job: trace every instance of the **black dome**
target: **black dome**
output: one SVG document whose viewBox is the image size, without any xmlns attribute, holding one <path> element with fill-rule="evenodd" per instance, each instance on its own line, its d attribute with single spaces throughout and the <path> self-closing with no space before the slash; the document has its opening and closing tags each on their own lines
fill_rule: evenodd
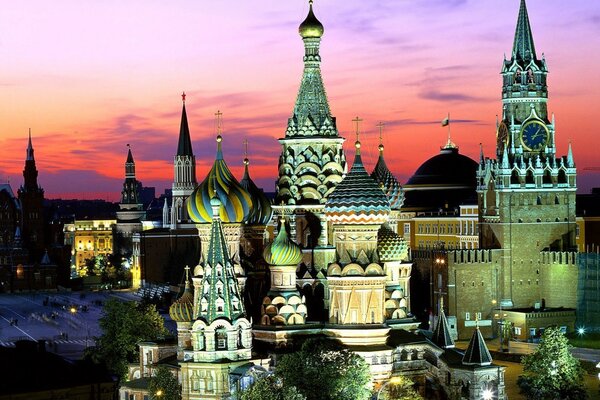
<svg viewBox="0 0 600 400">
<path fill-rule="evenodd" d="M 476 174 L 478 166 L 477 162 L 470 158 L 460 154 L 457 147 L 443 147 L 439 154 L 429 159 L 421 165 L 409 180 L 404 187 L 406 199 L 405 208 L 429 209 L 434 210 L 454 208 L 462 204 L 476 204 Z"/>
<path fill-rule="evenodd" d="M 412 177 L 408 180 L 407 185 L 463 186 L 472 187 L 474 188 L 476 183 L 476 173 L 478 165 L 476 161 L 466 156 L 459 154 L 458 148 L 443 148 L 439 154 L 431 158 L 421 165 Z"/>
</svg>

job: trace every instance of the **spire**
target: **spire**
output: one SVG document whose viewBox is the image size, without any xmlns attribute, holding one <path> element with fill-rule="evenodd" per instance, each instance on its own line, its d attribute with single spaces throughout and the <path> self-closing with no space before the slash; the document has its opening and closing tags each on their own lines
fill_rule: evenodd
<svg viewBox="0 0 600 400">
<path fill-rule="evenodd" d="M 222 117 L 223 113 L 218 110 L 215 114 L 216 119 L 217 139 L 216 137 L 217 145 L 217 151 L 216 158 L 217 160 L 221 160 L 223 159 L 222 148 L 221 141 L 222 143 Z"/>
<path fill-rule="evenodd" d="M 514 41 L 512 54 L 514 59 L 521 60 L 537 60 L 534 43 L 525 0 L 521 0 Z"/>
<path fill-rule="evenodd" d="M 480 150 L 480 165 L 483 165 L 485 160 L 483 149 L 483 147 L 482 143 L 479 144 Z"/>
<path fill-rule="evenodd" d="M 465 365 L 477 365 L 481 366 L 490 365 L 492 362 L 492 358 L 490 353 L 483 338 L 479 328 L 479 322 L 480 321 L 476 320 L 476 327 L 467 349 L 463 357 L 462 363 Z"/>
<path fill-rule="evenodd" d="M 455 346 L 454 342 L 451 336 L 449 331 L 448 324 L 444 311 L 443 304 L 443 297 L 441 297 L 440 302 L 440 306 L 437 323 L 432 335 L 432 340 L 435 344 L 444 349 L 449 348 L 454 348 Z"/>
<path fill-rule="evenodd" d="M 225 318 L 231 321 L 243 316 L 244 309 L 233 267 L 230 259 L 219 213 L 222 202 L 215 196 L 210 201 L 213 215 L 209 245 L 201 286 L 203 290 L 200 301 L 201 305 L 200 316 L 210 323 L 218 318 Z"/>
<path fill-rule="evenodd" d="M 130 144 L 127 144 L 128 151 L 127 158 L 125 164 L 125 179 L 123 185 L 122 195 L 121 200 L 121 204 L 138 205 L 139 203 L 139 191 L 138 182 L 135 175 L 135 164 L 131 150 Z"/>
<path fill-rule="evenodd" d="M 321 37 L 324 31 L 323 26 L 315 17 L 311 1 L 309 5 L 309 14 L 299 27 L 299 32 L 304 42 L 305 50 L 303 75 L 292 118 L 288 121 L 288 127 L 285 137 L 306 136 L 321 136 L 338 137 L 335 121 L 331 114 L 320 70 L 321 58 L 319 52 Z"/>
<path fill-rule="evenodd" d="M 132 154 L 130 144 L 127 144 L 128 149 L 128 153 L 126 161 L 127 164 L 134 164 L 134 160 Z"/>
<path fill-rule="evenodd" d="M 571 141 L 569 141 L 568 151 L 567 160 L 567 167 L 572 168 L 575 166 L 572 149 Z"/>
<path fill-rule="evenodd" d="M 185 102 L 186 95 L 184 91 L 181 96 L 182 96 L 182 104 L 183 102 L 182 110 L 180 130 L 179 137 L 177 155 L 180 156 L 193 156 L 193 152 L 186 111 Z"/>
<path fill-rule="evenodd" d="M 35 161 L 34 156 L 34 150 L 32 145 L 31 132 L 31 128 L 29 128 L 29 134 L 27 151 L 26 160 L 29 161 Z"/>
<path fill-rule="evenodd" d="M 506 144 L 503 144 L 504 148 L 502 154 L 502 161 L 501 168 L 506 169 L 507 169 L 511 166 L 509 166 L 508 153 L 508 149 L 506 148 Z"/>
<path fill-rule="evenodd" d="M 25 166 L 23 172 L 24 181 L 23 184 L 19 190 L 19 192 L 32 192 L 30 193 L 38 192 L 42 193 L 43 191 L 38 185 L 37 179 L 38 173 L 36 166 L 34 155 L 34 149 L 32 145 L 31 129 L 29 129 L 28 138 L 28 144 L 26 152 L 26 157 Z"/>
</svg>

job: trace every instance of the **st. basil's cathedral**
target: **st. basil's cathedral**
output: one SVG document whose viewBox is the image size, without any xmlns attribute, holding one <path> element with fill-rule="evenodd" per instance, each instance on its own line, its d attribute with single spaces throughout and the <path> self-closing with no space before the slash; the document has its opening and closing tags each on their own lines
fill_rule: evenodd
<svg viewBox="0 0 600 400">
<path fill-rule="evenodd" d="M 325 28 L 315 14 L 311 0 L 307 17 L 298 27 L 304 46 L 304 69 L 296 101 L 281 143 L 275 197 L 272 201 L 251 179 L 251 160 L 244 158 L 244 175 L 239 182 L 230 170 L 221 150 L 230 140 L 222 129 L 218 112 L 214 163 L 205 178 L 197 184 L 194 158 L 184 99 L 170 204 L 163 204 L 163 230 L 190 230 L 199 246 L 198 261 L 175 271 L 183 280 L 181 292 L 168 311 L 177 326 L 177 342 L 141 342 L 139 363 L 130 367 L 129 380 L 119 389 L 123 400 L 149 393 L 143 383 L 158 365 L 167 365 L 180 380 L 183 399 L 225 399 L 244 386 L 250 371 L 277 369 L 277 356 L 292 351 L 307 338 L 318 336 L 337 341 L 363 357 L 369 365 L 376 389 L 398 375 L 409 376 L 426 398 L 480 399 L 484 393 L 493 393 L 495 399 L 504 399 L 504 367 L 494 364 L 483 337 L 490 335 L 493 317 L 476 308 L 477 299 L 495 300 L 505 307 L 528 307 L 537 300 L 530 289 L 515 286 L 509 278 L 532 272 L 509 261 L 514 257 L 542 259 L 568 250 L 572 227 L 569 220 L 549 220 L 543 215 L 574 199 L 576 170 L 571 148 L 566 157 L 557 157 L 554 118 L 549 119 L 547 105 L 546 61 L 536 56 L 525 0 L 521 1 L 512 55 L 502 65 L 502 117 L 498 124 L 496 159 L 481 157 L 478 163 L 458 153 L 458 148 L 449 138 L 439 155 L 426 162 L 403 188 L 385 163 L 383 143 L 378 146 L 379 158 L 372 172 L 367 171 L 361 157 L 360 118 L 355 118 L 354 153 L 347 155 L 326 95 L 321 70 L 320 47 Z M 442 249 L 447 270 L 440 280 L 449 289 L 431 296 L 431 308 L 435 310 L 428 335 L 417 329 L 420 323 L 412 309 L 411 277 L 414 271 L 412 242 L 416 224 L 406 225 L 419 206 L 437 197 L 449 207 L 458 207 L 466 201 L 479 213 L 481 230 L 480 249 L 460 250 Z M 550 228 L 537 247 L 511 251 L 530 221 Z M 147 276 L 139 247 L 141 233 L 132 228 L 133 270 L 138 286 Z M 438 170 L 458 174 L 462 183 L 438 192 L 428 180 Z M 475 289 L 448 290 L 459 285 L 452 277 L 469 273 L 477 265 Z M 140 224 L 142 217 L 132 201 L 130 207 L 122 207 L 122 224 Z M 551 306 L 574 307 L 567 292 Z M 519 201 L 538 206 L 535 216 L 527 215 Z M 470 340 L 466 352 L 455 348 L 456 337 Z M 551 286 L 555 271 L 565 266 L 559 263 L 545 271 Z M 125 181 L 123 199 L 135 199 L 135 193 L 130 193 Z M 496 274 L 488 283 L 487 268 Z M 467 314 L 456 308 L 473 307 Z M 529 269 L 541 268 L 538 262 Z"/>
</svg>

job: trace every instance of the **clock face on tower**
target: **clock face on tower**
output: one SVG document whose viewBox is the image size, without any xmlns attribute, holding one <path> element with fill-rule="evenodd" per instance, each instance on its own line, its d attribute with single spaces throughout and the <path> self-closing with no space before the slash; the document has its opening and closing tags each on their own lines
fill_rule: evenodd
<svg viewBox="0 0 600 400">
<path fill-rule="evenodd" d="M 533 151 L 539 151 L 543 149 L 546 145 L 548 143 L 549 133 L 546 127 L 543 123 L 536 121 L 531 121 L 526 123 L 523 127 L 521 131 L 521 140 L 526 150 Z"/>
<path fill-rule="evenodd" d="M 501 122 L 497 130 L 497 148 L 498 150 L 503 151 L 508 144 L 509 131 L 505 123 Z"/>
</svg>

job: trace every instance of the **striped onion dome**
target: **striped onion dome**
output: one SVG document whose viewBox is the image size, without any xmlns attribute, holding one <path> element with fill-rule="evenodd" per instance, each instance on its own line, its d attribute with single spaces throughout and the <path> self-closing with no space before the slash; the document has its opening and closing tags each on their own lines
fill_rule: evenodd
<svg viewBox="0 0 600 400">
<path fill-rule="evenodd" d="M 381 224 L 387 221 L 391 210 L 387 196 L 382 190 L 374 179 L 369 176 L 363 165 L 360 153 L 360 141 L 355 142 L 356 152 L 354 162 L 351 169 L 347 175 L 337 186 L 333 192 L 329 196 L 324 208 L 326 218 L 331 222 L 335 224 Z"/>
<path fill-rule="evenodd" d="M 219 210 L 219 216 L 222 222 L 229 223 L 239 223 L 244 222 L 250 213 L 252 206 L 252 200 L 250 195 L 247 190 L 242 187 L 235 178 L 224 161 L 221 146 L 222 138 L 220 134 L 217 137 L 217 153 L 215 161 L 207 176 L 201 184 L 197 186 L 191 195 L 187 205 L 188 212 L 192 220 L 197 223 L 210 223 L 212 220 L 211 199 L 216 195 L 222 203 Z"/>
<path fill-rule="evenodd" d="M 378 232 L 377 243 L 377 249 L 380 260 L 384 262 L 391 261 L 401 261 L 407 257 L 408 249 L 408 245 L 405 240 L 393 231 L 387 223 L 381 226 Z"/>
<path fill-rule="evenodd" d="M 264 249 L 263 256 L 266 262 L 271 265 L 281 266 L 292 265 L 296 265 L 302 261 L 302 252 L 299 246 L 288 238 L 285 224 L 285 220 L 283 217 L 280 221 L 281 223 L 278 235 L 273 242 Z"/>
<path fill-rule="evenodd" d="M 191 286 L 189 280 L 188 272 L 189 268 L 186 268 L 186 281 L 184 291 L 180 297 L 170 306 L 169 310 L 169 314 L 172 320 L 176 322 L 191 322 L 193 319 L 193 305 L 194 301 Z"/>
<path fill-rule="evenodd" d="M 272 219 L 273 211 L 270 201 L 265 195 L 262 189 L 258 188 L 249 175 L 249 162 L 248 158 L 244 159 L 245 170 L 244 175 L 239 184 L 250 194 L 252 201 L 252 206 L 249 214 L 245 222 L 250 225 L 266 225 Z"/>
<path fill-rule="evenodd" d="M 399 182 L 390 171 L 387 166 L 384 159 L 383 152 L 384 148 L 383 144 L 379 144 L 379 157 L 376 165 L 371 175 L 374 180 L 378 182 L 380 186 L 387 196 L 389 200 L 391 209 L 396 210 L 400 209 L 404 202 L 404 192 Z"/>
</svg>

